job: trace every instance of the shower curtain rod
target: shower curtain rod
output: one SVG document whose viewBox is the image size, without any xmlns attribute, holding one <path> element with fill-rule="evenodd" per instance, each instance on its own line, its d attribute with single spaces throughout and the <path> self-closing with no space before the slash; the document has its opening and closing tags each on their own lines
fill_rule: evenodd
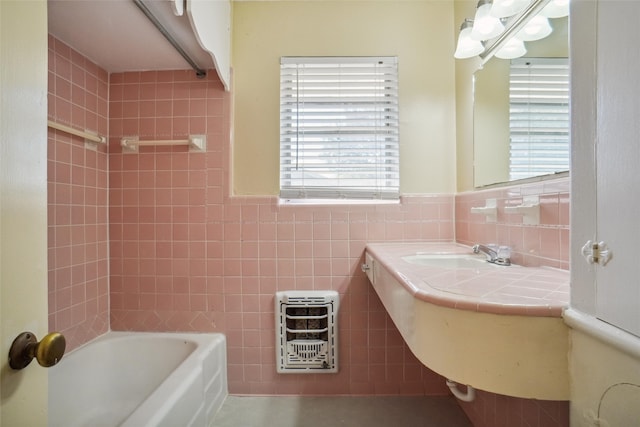
<svg viewBox="0 0 640 427">
<path fill-rule="evenodd" d="M 194 60 L 190 57 L 173 37 L 164 27 L 147 7 L 142 0 L 132 0 L 136 5 L 154 25 L 160 32 L 189 64 L 194 70 L 198 78 L 204 78 L 206 75 L 206 71 L 199 67 Z"/>
</svg>

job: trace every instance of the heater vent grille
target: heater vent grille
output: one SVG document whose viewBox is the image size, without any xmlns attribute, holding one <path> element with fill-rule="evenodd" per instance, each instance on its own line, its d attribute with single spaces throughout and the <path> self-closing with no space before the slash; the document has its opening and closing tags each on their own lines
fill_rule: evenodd
<svg viewBox="0 0 640 427">
<path fill-rule="evenodd" d="M 339 298 L 336 291 L 284 291 L 276 293 L 276 344 L 277 372 L 282 373 L 334 373 L 338 371 L 337 354 L 337 315 Z"/>
</svg>

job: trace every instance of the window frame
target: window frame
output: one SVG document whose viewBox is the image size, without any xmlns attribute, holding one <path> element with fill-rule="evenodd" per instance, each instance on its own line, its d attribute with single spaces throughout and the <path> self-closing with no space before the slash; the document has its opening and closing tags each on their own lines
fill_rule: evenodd
<svg viewBox="0 0 640 427">
<path fill-rule="evenodd" d="M 280 69 L 280 198 L 287 200 L 305 199 L 310 200 L 399 200 L 399 139 L 398 76 L 397 57 L 282 57 Z"/>
</svg>

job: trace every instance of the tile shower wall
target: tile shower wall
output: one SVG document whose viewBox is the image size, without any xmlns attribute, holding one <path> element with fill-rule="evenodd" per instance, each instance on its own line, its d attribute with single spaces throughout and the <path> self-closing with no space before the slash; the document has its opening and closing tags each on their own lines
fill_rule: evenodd
<svg viewBox="0 0 640 427">
<path fill-rule="evenodd" d="M 48 271 L 49 329 L 62 332 L 67 339 L 67 347 L 71 349 L 107 331 L 109 322 L 108 305 L 108 282 L 107 153 L 104 145 L 92 150 L 84 148 L 84 140 L 60 131 L 49 129 L 48 138 Z M 108 77 L 106 72 L 56 39 L 49 37 L 48 108 L 48 119 L 81 130 L 87 130 L 107 135 Z"/>
<path fill-rule="evenodd" d="M 197 79 L 191 71 L 111 74 L 110 93 L 110 157 L 111 327 L 116 330 L 174 331 L 221 331 L 227 335 L 229 387 L 232 393 L 265 394 L 445 394 L 444 379 L 421 365 L 410 353 L 360 268 L 366 241 L 403 240 L 453 240 L 453 195 L 405 197 L 400 205 L 279 206 L 276 197 L 229 197 L 230 100 L 213 71 L 204 79 Z M 341 369 L 337 375 L 278 375 L 275 371 L 274 292 L 292 289 L 333 289 L 341 295 L 339 350 Z M 186 147 L 142 147 L 138 154 L 123 154 L 119 144 L 121 136 L 136 136 L 142 139 L 179 139 L 191 134 L 206 134 L 208 147 L 206 153 L 189 153 Z"/>
</svg>

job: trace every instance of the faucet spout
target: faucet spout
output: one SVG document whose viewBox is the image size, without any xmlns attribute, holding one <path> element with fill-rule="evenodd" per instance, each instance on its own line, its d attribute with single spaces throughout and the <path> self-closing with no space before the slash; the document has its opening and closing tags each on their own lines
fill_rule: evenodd
<svg viewBox="0 0 640 427">
<path fill-rule="evenodd" d="M 511 264 L 510 259 L 508 255 L 499 254 L 497 251 L 485 245 L 481 244 L 477 244 L 472 247 L 473 252 L 477 254 L 483 252 L 486 256 L 488 262 L 496 264 L 501 265 L 507 266 Z M 507 253 L 509 252 L 507 249 Z"/>
<path fill-rule="evenodd" d="M 497 252 L 489 247 L 485 245 L 479 244 L 477 244 L 472 247 L 473 252 L 477 254 L 481 253 L 481 252 L 485 254 L 487 257 L 487 261 L 491 262 L 495 262 L 497 258 Z"/>
</svg>

